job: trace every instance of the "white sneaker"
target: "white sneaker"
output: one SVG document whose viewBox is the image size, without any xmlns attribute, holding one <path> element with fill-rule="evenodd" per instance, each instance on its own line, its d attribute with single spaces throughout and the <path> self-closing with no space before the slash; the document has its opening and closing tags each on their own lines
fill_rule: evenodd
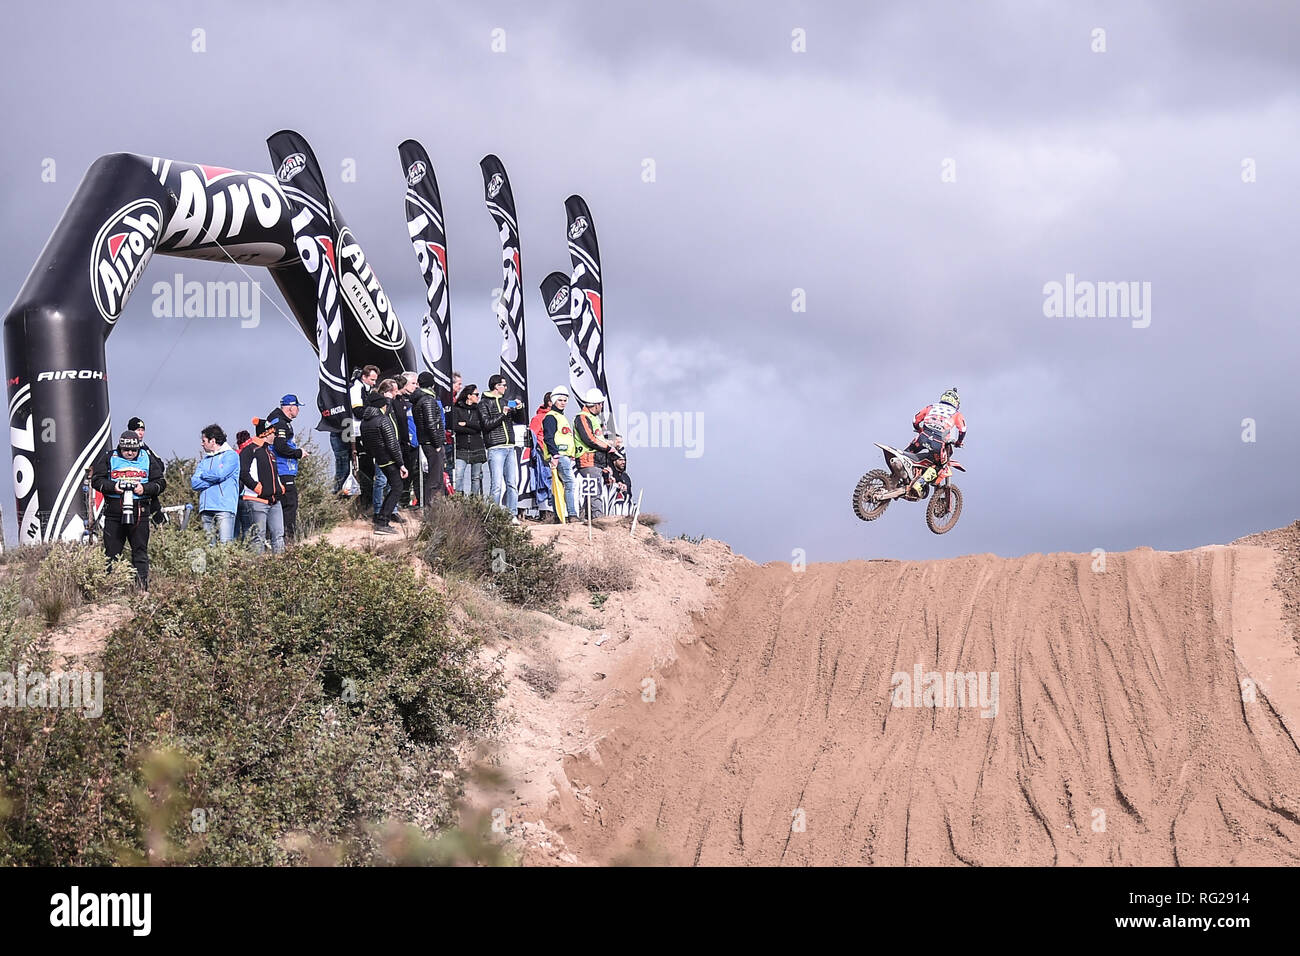
<svg viewBox="0 0 1300 956">
<path fill-rule="evenodd" d="M 521 524 L 520 520 L 517 515 L 511 517 L 511 523 L 515 525 Z"/>
</svg>

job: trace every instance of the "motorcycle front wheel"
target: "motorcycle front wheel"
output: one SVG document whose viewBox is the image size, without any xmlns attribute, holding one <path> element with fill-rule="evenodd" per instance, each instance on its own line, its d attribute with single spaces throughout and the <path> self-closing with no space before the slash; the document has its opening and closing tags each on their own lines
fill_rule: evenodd
<svg viewBox="0 0 1300 956">
<path fill-rule="evenodd" d="M 944 534 L 955 526 L 962 510 L 962 494 L 959 488 L 952 484 L 934 487 L 932 497 L 926 511 L 926 519 L 929 529 L 935 534 Z"/>
</svg>

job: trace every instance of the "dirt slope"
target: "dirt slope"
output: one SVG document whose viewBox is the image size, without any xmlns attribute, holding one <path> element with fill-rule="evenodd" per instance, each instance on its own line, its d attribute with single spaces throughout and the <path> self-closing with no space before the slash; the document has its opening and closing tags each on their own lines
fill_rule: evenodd
<svg viewBox="0 0 1300 956">
<path fill-rule="evenodd" d="M 712 606 L 678 637 L 675 663 L 627 660 L 587 719 L 594 745 L 566 759 L 567 784 L 590 797 L 582 807 L 553 799 L 546 818 L 583 861 L 601 861 L 629 851 L 682 864 L 1293 864 L 1300 861 L 1299 659 L 1273 583 L 1277 552 L 1263 546 L 1214 546 L 1173 554 L 1145 549 L 1108 556 L 1104 572 L 1095 572 L 1091 555 L 976 556 L 931 563 L 863 562 L 808 567 L 733 565 Z M 985 672 L 989 693 L 998 674 L 996 715 L 989 706 L 893 706 L 896 673 L 912 675 L 921 672 Z M 652 701 L 643 692 L 646 676 L 655 681 Z M 901 702 L 925 702 L 901 689 Z"/>
</svg>

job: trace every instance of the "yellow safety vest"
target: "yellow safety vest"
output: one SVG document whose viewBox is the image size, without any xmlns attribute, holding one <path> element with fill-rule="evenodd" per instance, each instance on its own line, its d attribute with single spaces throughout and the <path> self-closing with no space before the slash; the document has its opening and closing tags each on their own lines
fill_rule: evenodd
<svg viewBox="0 0 1300 956">
<path fill-rule="evenodd" d="M 572 426 L 567 418 L 561 413 L 553 409 L 548 412 L 546 417 L 554 417 L 556 421 L 554 444 L 561 454 L 570 456 L 574 454 L 575 437 Z M 549 461 L 551 457 L 549 450 L 543 440 L 543 459 Z"/>
<path fill-rule="evenodd" d="M 579 414 L 578 419 L 587 419 L 593 436 L 598 437 L 603 437 L 603 428 L 600 418 L 594 414 L 584 410 Z M 575 446 L 575 457 L 590 451 L 599 450 L 594 446 L 587 446 L 582 437 L 582 433 L 575 428 L 574 434 Z"/>
</svg>

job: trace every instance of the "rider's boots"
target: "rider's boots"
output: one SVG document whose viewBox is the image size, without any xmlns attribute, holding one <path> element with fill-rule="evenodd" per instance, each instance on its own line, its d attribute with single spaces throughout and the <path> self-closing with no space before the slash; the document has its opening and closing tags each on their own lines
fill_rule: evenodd
<svg viewBox="0 0 1300 956">
<path fill-rule="evenodd" d="M 938 471 L 935 466 L 929 465 L 914 482 L 908 491 L 911 497 L 919 497 L 923 491 L 926 484 L 932 481 L 937 477 Z"/>
</svg>

